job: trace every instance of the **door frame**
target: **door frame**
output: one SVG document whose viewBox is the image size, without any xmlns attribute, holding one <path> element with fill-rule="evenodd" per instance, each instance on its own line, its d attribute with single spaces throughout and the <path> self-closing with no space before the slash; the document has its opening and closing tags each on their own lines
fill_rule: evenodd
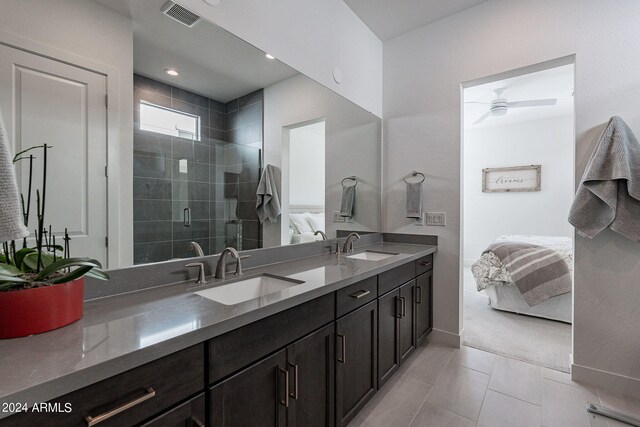
<svg viewBox="0 0 640 427">
<path fill-rule="evenodd" d="M 0 44 L 46 58 L 90 71 L 105 76 L 108 104 L 108 108 L 105 109 L 106 121 L 107 166 L 108 170 L 107 185 L 107 235 L 108 241 L 107 254 L 108 264 L 105 268 L 112 269 L 132 264 L 133 255 L 132 233 L 128 233 L 125 223 L 127 219 L 131 220 L 131 230 L 133 216 L 132 203 L 127 204 L 125 200 L 121 200 L 120 186 L 128 180 L 122 180 L 123 174 L 130 169 L 132 174 L 132 161 L 122 162 L 126 148 L 131 145 L 123 144 L 124 140 L 121 136 L 127 134 L 120 119 L 122 101 L 119 95 L 121 84 L 121 78 L 125 78 L 116 67 L 98 62 L 15 34 L 0 30 Z M 133 79 L 133 70 L 131 70 L 131 79 Z M 132 156 L 126 156 L 127 160 Z"/>
</svg>

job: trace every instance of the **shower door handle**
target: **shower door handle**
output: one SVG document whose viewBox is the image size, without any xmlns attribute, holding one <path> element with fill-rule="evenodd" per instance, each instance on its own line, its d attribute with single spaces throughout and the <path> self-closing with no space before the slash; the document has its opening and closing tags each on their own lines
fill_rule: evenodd
<svg viewBox="0 0 640 427">
<path fill-rule="evenodd" d="M 183 213 L 183 221 L 184 227 L 190 227 L 191 225 L 191 209 L 187 207 L 188 208 L 184 208 Z"/>
</svg>

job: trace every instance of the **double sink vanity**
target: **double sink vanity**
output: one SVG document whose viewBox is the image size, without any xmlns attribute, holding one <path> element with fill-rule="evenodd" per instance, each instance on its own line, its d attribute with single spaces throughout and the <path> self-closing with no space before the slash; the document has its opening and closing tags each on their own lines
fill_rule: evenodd
<svg viewBox="0 0 640 427">
<path fill-rule="evenodd" d="M 248 265 L 242 277 L 228 273 L 225 280 L 207 277 L 209 284 L 195 285 L 193 271 L 185 272 L 184 262 L 173 261 L 153 266 L 134 267 L 115 275 L 115 282 L 137 281 L 154 274 L 149 268 L 175 270 L 174 277 L 189 277 L 182 281 L 85 301 L 85 315 L 80 321 L 51 333 L 0 342 L 0 403 L 5 404 L 26 404 L 20 414 L 1 413 L 0 425 L 95 426 L 176 426 L 345 426 L 432 330 L 433 254 L 437 249 L 435 237 L 372 233 L 358 241 L 354 251 L 336 255 L 327 241 L 306 245 L 294 255 L 282 247 L 242 252 Z M 199 258 L 210 273 L 219 256 Z M 49 402 L 44 411 L 32 411 L 34 403 Z M 335 239 L 340 247 L 345 239 Z M 94 283 L 88 283 L 89 294 Z"/>
</svg>

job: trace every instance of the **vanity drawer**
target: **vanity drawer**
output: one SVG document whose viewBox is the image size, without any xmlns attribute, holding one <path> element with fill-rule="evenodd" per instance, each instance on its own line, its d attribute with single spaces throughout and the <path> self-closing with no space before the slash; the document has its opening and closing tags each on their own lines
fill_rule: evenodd
<svg viewBox="0 0 640 427">
<path fill-rule="evenodd" d="M 380 274 L 378 284 L 378 295 L 382 295 L 394 289 L 416 277 L 415 262 L 409 262 L 405 264 Z"/>
<path fill-rule="evenodd" d="M 336 292 L 336 318 L 340 317 L 360 307 L 377 298 L 377 275 L 353 284 L 337 291 Z"/>
<path fill-rule="evenodd" d="M 239 328 L 212 339 L 208 343 L 209 355 L 208 359 L 209 369 L 208 383 L 213 384 L 302 337 L 333 321 L 335 308 L 333 294 L 328 294 L 323 296 Z"/>
<path fill-rule="evenodd" d="M 94 425 L 101 427 L 119 426 L 131 426 L 162 412 L 178 402 L 196 394 L 204 389 L 204 344 L 199 344 L 178 352 L 52 400 L 49 404 L 57 404 L 62 411 L 69 405 L 72 412 L 36 412 L 21 413 L 0 421 L 0 425 L 12 426 L 83 427 Z M 87 422 L 87 417 L 93 417 L 93 423 Z"/>
<path fill-rule="evenodd" d="M 416 269 L 416 275 L 419 275 L 433 269 L 433 254 L 430 254 L 415 261 Z"/>
</svg>

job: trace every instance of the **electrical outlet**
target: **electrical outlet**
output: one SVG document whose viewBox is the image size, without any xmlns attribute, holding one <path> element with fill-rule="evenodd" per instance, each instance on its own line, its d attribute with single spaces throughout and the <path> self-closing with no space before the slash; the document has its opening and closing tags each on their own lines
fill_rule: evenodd
<svg viewBox="0 0 640 427">
<path fill-rule="evenodd" d="M 341 216 L 339 211 L 333 211 L 333 222 L 341 223 L 345 222 L 345 217 L 343 217 Z"/>
<path fill-rule="evenodd" d="M 427 212 L 427 219 L 426 221 L 428 226 L 445 226 L 446 224 L 446 213 L 442 212 Z"/>
</svg>

